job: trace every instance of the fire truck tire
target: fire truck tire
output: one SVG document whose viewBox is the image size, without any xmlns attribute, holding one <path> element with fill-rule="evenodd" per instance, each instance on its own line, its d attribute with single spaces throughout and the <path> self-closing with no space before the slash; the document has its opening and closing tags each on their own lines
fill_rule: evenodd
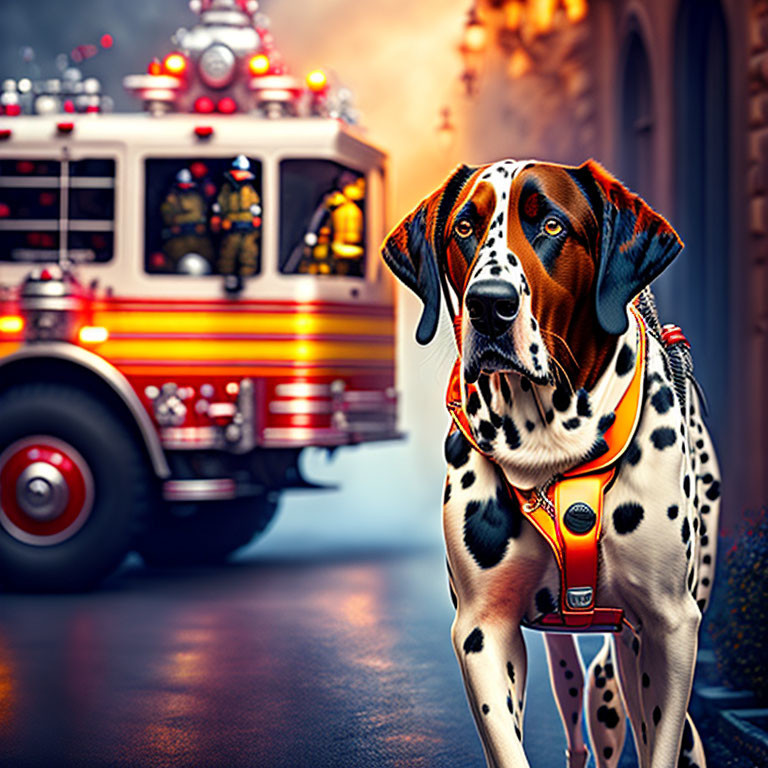
<svg viewBox="0 0 768 768">
<path fill-rule="evenodd" d="M 248 544 L 258 535 L 264 532 L 276 515 L 278 507 L 277 493 L 257 498 L 246 498 L 215 502 L 203 502 L 193 505 L 193 512 L 183 517 L 173 514 L 170 507 L 159 514 L 139 541 L 136 548 L 146 565 L 153 567 L 178 567 L 202 565 L 218 565 L 224 563 L 231 554 Z"/>
<path fill-rule="evenodd" d="M 121 417 L 87 392 L 62 384 L 32 383 L 13 387 L 0 395 L 0 585 L 19 591 L 79 591 L 95 587 L 120 564 L 148 519 L 152 478 L 144 453 Z"/>
</svg>

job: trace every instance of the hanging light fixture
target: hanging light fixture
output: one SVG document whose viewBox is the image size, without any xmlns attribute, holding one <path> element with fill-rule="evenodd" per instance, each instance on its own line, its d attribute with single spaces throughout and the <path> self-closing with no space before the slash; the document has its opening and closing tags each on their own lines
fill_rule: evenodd
<svg viewBox="0 0 768 768">
<path fill-rule="evenodd" d="M 484 0 L 500 13 L 495 16 L 501 20 L 497 32 L 497 43 L 507 59 L 507 71 L 512 80 L 549 69 L 556 58 L 552 56 L 552 43 L 555 38 L 586 19 L 589 8 L 588 0 Z M 467 16 L 460 50 L 463 58 L 464 67 L 461 78 L 464 82 L 469 96 L 476 92 L 478 76 L 481 70 L 489 33 L 478 13 L 478 3 L 483 0 L 475 0 Z"/>
<path fill-rule="evenodd" d="M 453 142 L 455 135 L 455 126 L 451 119 L 451 109 L 447 106 L 443 106 L 440 111 L 440 120 L 437 126 L 437 132 L 438 142 L 441 148 L 445 150 L 449 148 Z"/>
<path fill-rule="evenodd" d="M 468 12 L 463 32 L 462 41 L 459 48 L 465 66 L 461 77 L 465 84 L 467 95 L 474 95 L 483 60 L 487 43 L 487 27 L 478 14 L 476 5 L 474 2 Z"/>
</svg>

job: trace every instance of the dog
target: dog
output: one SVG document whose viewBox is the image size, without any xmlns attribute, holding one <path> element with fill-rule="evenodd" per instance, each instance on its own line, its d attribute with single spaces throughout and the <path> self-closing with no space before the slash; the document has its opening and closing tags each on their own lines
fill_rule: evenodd
<svg viewBox="0 0 768 768">
<path fill-rule="evenodd" d="M 520 626 L 563 630 L 569 614 L 581 622 L 579 605 L 612 606 L 605 614 L 620 617 L 585 676 L 574 634 L 548 631 L 544 636 L 553 690 L 567 735 L 567 768 L 584 768 L 589 754 L 582 738 L 583 705 L 596 766 L 614 768 L 620 759 L 628 715 L 641 768 L 705 767 L 702 743 L 687 711 L 697 650 L 698 630 L 713 582 L 721 481 L 713 445 L 703 421 L 702 400 L 691 375 L 682 374 L 661 333 L 649 286 L 683 248 L 670 224 L 592 159 L 577 167 L 506 160 L 478 167 L 460 166 L 391 231 L 381 249 L 386 264 L 424 303 L 415 338 L 423 345 L 435 337 L 442 303 L 448 304 L 459 351 L 449 402 L 455 416 L 444 446 L 447 463 L 443 516 L 450 592 L 456 608 L 452 640 L 488 767 L 528 767 L 523 738 L 527 654 Z M 604 455 L 611 457 L 606 481 L 586 512 L 588 526 L 599 516 L 593 550 L 594 589 L 567 591 L 554 543 L 542 534 L 542 525 L 556 526 L 551 489 L 579 467 L 597 466 Z M 625 443 L 612 447 L 606 439 L 634 381 L 638 388 Z M 559 526 L 578 527 L 584 520 L 559 518 Z M 549 512 L 535 525 L 535 510 Z"/>
</svg>

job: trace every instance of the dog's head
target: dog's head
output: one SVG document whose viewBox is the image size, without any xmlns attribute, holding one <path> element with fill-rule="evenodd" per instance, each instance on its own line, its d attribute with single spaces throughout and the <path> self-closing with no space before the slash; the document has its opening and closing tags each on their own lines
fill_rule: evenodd
<svg viewBox="0 0 768 768">
<path fill-rule="evenodd" d="M 425 306 L 415 335 L 420 344 L 428 343 L 436 332 L 442 292 L 449 296 L 448 284 L 460 302 L 456 320 L 466 381 L 475 381 L 481 372 L 515 372 L 539 384 L 552 383 L 556 368 L 570 369 L 572 380 L 589 380 L 611 349 L 610 341 L 628 329 L 628 303 L 667 266 L 683 247 L 679 237 L 665 220 L 592 160 L 578 167 L 508 160 L 488 166 L 459 168 L 392 231 L 383 245 L 383 257 L 396 276 L 418 295 Z"/>
</svg>

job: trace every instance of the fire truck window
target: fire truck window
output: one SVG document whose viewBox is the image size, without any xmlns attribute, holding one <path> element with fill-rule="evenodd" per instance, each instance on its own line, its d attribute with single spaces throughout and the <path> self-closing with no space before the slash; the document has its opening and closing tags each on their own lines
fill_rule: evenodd
<svg viewBox="0 0 768 768">
<path fill-rule="evenodd" d="M 77 262 L 106 262 L 112 258 L 114 246 L 115 190 L 115 162 L 111 159 L 85 159 L 71 162 L 69 166 L 68 215 L 68 227 L 67 248 L 70 258 Z"/>
<path fill-rule="evenodd" d="M 337 275 L 363 277 L 365 273 L 365 176 L 332 161 L 302 159 L 281 161 L 280 244 L 280 271 L 287 274 Z"/>
<path fill-rule="evenodd" d="M 57 259 L 59 246 L 60 186 L 61 165 L 58 161 L 43 159 L 0 160 L 0 261 L 13 262 L 48 261 Z"/>
<path fill-rule="evenodd" d="M 152 274 L 181 274 L 193 276 L 237 274 L 245 277 L 258 274 L 261 268 L 262 186 L 261 162 L 240 154 L 236 157 L 204 158 L 150 159 L 146 161 L 145 270 Z"/>
</svg>

